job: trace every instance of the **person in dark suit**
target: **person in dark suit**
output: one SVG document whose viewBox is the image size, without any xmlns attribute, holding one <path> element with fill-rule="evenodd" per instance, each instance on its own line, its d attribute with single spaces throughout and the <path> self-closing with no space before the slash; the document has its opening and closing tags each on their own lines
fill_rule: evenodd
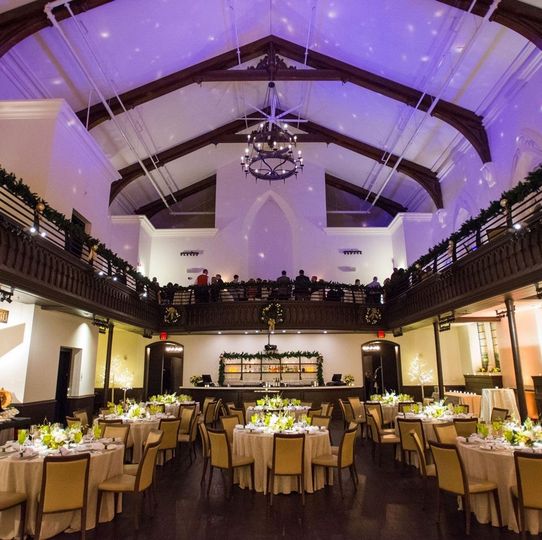
<svg viewBox="0 0 542 540">
<path fill-rule="evenodd" d="M 309 299 L 311 283 L 310 279 L 304 274 L 304 270 L 301 269 L 298 276 L 296 277 L 294 282 L 295 286 L 294 291 L 295 299 L 304 301 Z"/>
<path fill-rule="evenodd" d="M 285 270 L 283 270 L 280 277 L 276 279 L 277 283 L 277 298 L 280 300 L 289 300 L 291 295 L 291 281 L 287 274 Z"/>
</svg>

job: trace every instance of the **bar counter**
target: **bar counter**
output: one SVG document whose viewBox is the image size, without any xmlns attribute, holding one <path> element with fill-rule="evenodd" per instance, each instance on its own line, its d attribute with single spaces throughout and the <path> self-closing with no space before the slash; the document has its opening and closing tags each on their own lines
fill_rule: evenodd
<svg viewBox="0 0 542 540">
<path fill-rule="evenodd" d="M 265 388 L 260 386 L 239 386 L 233 387 L 213 386 L 211 387 L 181 387 L 177 393 L 188 394 L 201 403 L 205 397 L 210 396 L 221 399 L 225 402 L 232 402 L 239 407 L 245 402 L 255 401 L 262 398 L 266 395 L 280 394 L 284 398 L 295 398 L 303 401 L 312 402 L 313 407 L 317 407 L 323 402 L 331 402 L 335 404 L 334 416 L 340 415 L 337 399 L 346 399 L 350 397 L 358 397 L 363 400 L 363 387 L 357 386 L 286 386 Z"/>
</svg>

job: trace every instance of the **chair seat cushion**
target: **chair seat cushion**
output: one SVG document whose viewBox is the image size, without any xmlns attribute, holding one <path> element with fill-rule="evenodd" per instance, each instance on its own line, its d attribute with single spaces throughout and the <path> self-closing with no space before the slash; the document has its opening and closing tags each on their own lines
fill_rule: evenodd
<svg viewBox="0 0 542 540">
<path fill-rule="evenodd" d="M 136 477 L 128 474 L 123 474 L 111 478 L 99 484 L 98 489 L 103 491 L 107 491 L 126 492 L 134 491 L 135 487 L 135 483 Z"/>
<path fill-rule="evenodd" d="M 232 455 L 232 464 L 233 468 L 247 465 L 254 463 L 254 458 L 249 456 L 246 456 Z"/>
<path fill-rule="evenodd" d="M 190 442 L 190 435 L 188 434 L 179 434 L 178 437 L 178 442 Z"/>
<path fill-rule="evenodd" d="M 123 467 L 123 474 L 129 475 L 136 476 L 139 465 L 140 464 L 125 464 Z"/>
<path fill-rule="evenodd" d="M 14 492 L 0 492 L 0 510 L 4 510 L 13 507 L 26 501 L 27 497 L 24 493 Z"/>
<path fill-rule="evenodd" d="M 436 477 L 436 466 L 433 464 L 428 464 L 430 465 L 426 465 L 426 475 L 429 477 Z"/>
<path fill-rule="evenodd" d="M 385 429 L 381 429 L 381 433 L 384 434 L 396 434 L 396 432 L 394 428 L 383 428 Z"/>
<path fill-rule="evenodd" d="M 312 459 L 312 464 L 317 465 L 329 467 L 338 467 L 338 455 L 329 454 L 325 455 L 318 456 Z"/>
<path fill-rule="evenodd" d="M 398 443 L 400 442 L 400 438 L 393 433 L 382 433 L 381 439 L 382 443 L 390 444 L 393 443 Z"/>
<path fill-rule="evenodd" d="M 493 482 L 488 481 L 484 480 L 472 479 L 468 478 L 469 490 L 470 493 L 481 493 L 497 489 L 497 485 Z"/>
</svg>

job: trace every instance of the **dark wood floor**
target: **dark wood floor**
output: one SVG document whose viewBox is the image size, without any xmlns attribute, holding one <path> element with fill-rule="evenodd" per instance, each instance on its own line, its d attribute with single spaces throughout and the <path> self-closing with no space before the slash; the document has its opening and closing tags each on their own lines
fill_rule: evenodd
<svg viewBox="0 0 542 540">
<path fill-rule="evenodd" d="M 125 511 L 112 522 L 101 525 L 86 537 L 103 540 L 133 538 L 167 540 L 173 539 L 262 540 L 288 539 L 333 540 L 360 539 L 366 540 L 431 539 L 440 540 L 465 537 L 463 513 L 456 511 L 456 502 L 453 497 L 445 497 L 440 526 L 435 523 L 435 487 L 431 483 L 426 504 L 426 509 L 422 508 L 422 482 L 415 469 L 393 466 L 390 449 L 384 455 L 382 468 L 372 464 L 369 443 L 357 448 L 357 464 L 359 483 L 358 491 L 354 492 L 347 472 L 344 473 L 345 497 L 341 499 L 337 483 L 332 487 L 307 495 L 305 508 L 301 507 L 299 495 L 295 494 L 276 496 L 271 510 L 264 496 L 235 487 L 230 501 L 225 500 L 220 474 L 215 476 L 209 499 L 200 491 L 201 457 L 190 467 L 186 452 L 177 462 L 158 469 L 157 480 L 157 506 L 152 517 L 142 516 L 139 532 L 133 530 L 131 499 L 125 498 Z M 473 514 L 471 535 L 473 539 L 516 539 L 520 537 L 507 530 L 479 524 Z M 73 539 L 79 535 L 66 534 L 57 538 Z"/>
</svg>

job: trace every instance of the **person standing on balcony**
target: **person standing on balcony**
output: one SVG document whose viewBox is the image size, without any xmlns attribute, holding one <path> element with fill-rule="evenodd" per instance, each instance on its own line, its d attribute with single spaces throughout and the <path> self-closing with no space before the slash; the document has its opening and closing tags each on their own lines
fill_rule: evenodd
<svg viewBox="0 0 542 540">
<path fill-rule="evenodd" d="M 368 303 L 375 304 L 380 304 L 381 300 L 382 288 L 377 276 L 374 276 L 372 282 L 366 286 L 367 297 Z"/>
<path fill-rule="evenodd" d="M 276 279 L 277 283 L 277 298 L 280 300 L 289 300 L 291 293 L 291 281 L 287 274 L 285 270 L 283 270 L 280 277 Z"/>
<path fill-rule="evenodd" d="M 197 276 L 196 281 L 195 294 L 196 302 L 200 303 L 209 302 L 209 284 L 208 271 L 207 269 L 203 269 L 201 274 Z"/>
<path fill-rule="evenodd" d="M 294 282 L 295 286 L 294 291 L 295 299 L 304 301 L 309 299 L 311 283 L 310 279 L 304 275 L 304 270 L 301 269 L 298 276 L 296 277 Z"/>
</svg>

